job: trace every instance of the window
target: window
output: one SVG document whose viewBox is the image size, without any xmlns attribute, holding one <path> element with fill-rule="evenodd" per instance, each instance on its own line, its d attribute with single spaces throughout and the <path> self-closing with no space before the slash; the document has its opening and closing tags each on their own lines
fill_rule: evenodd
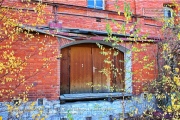
<svg viewBox="0 0 180 120">
<path fill-rule="evenodd" d="M 104 9 L 104 0 L 87 0 L 87 7 L 89 8 L 102 9 L 100 10 Z"/>
<path fill-rule="evenodd" d="M 170 27 L 174 26 L 174 20 L 173 13 L 173 9 L 169 7 L 164 7 L 164 20 L 166 25 Z"/>
<path fill-rule="evenodd" d="M 166 7 L 164 7 L 164 17 L 167 18 L 172 18 L 173 16 L 173 12 L 172 8 Z"/>
</svg>

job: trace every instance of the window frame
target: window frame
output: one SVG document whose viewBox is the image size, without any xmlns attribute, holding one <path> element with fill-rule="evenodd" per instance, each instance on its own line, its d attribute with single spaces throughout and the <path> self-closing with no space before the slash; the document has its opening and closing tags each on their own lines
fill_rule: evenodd
<svg viewBox="0 0 180 120">
<path fill-rule="evenodd" d="M 169 7 L 164 7 L 164 16 L 165 18 L 172 18 L 173 16 L 173 9 Z M 170 17 L 169 16 L 165 16 L 165 11 L 170 11 L 171 15 Z"/>
<path fill-rule="evenodd" d="M 166 26 L 169 27 L 173 27 L 174 25 L 174 17 L 173 12 L 174 12 L 173 8 L 166 6 L 165 5 L 163 9 L 164 17 L 164 21 Z M 170 12 L 171 16 L 165 16 L 165 12 L 167 12 L 165 11 Z M 170 23 L 169 21 L 170 19 Z"/>
</svg>

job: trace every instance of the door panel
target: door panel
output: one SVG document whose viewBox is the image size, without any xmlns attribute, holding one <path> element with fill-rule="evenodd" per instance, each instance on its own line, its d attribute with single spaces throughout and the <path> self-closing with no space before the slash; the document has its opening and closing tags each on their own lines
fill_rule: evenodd
<svg viewBox="0 0 180 120">
<path fill-rule="evenodd" d="M 99 52 L 101 52 L 101 49 L 96 47 L 93 47 L 92 50 L 92 54 L 93 58 L 92 56 L 93 64 L 93 91 L 94 93 L 103 92 L 109 92 L 110 90 L 109 91 L 110 85 L 110 79 L 111 75 L 110 70 L 110 64 L 105 63 L 104 60 L 108 57 L 110 57 L 110 55 L 104 56 L 106 55 L 103 55 Z M 103 70 L 107 72 L 105 73 L 99 72 Z M 104 50 L 107 52 L 108 50 L 109 49 Z"/>
<path fill-rule="evenodd" d="M 60 94 L 69 94 L 70 93 L 69 89 L 70 91 L 69 87 L 70 89 L 69 79 L 70 81 L 69 75 L 70 77 L 69 70 L 69 48 L 65 48 L 61 50 L 62 57 L 61 60 L 61 69 L 60 74 L 61 72 L 60 77 L 61 75 L 60 84 Z"/>
<path fill-rule="evenodd" d="M 92 88 L 90 84 L 89 86 L 88 83 L 92 82 L 92 60 L 91 49 L 92 48 L 88 47 L 73 46 L 72 48 L 71 46 L 71 51 L 70 68 L 70 93 L 90 93 L 92 92 Z"/>
<path fill-rule="evenodd" d="M 115 63 L 113 64 L 115 64 L 115 68 L 119 69 L 118 70 L 117 76 L 115 78 L 114 85 L 115 83 L 115 88 L 114 88 L 116 92 L 122 92 L 124 87 L 125 87 L 124 80 L 125 77 L 123 76 L 125 75 L 124 72 L 124 54 L 122 52 L 118 52 L 120 53 L 116 56 L 114 58 Z"/>
</svg>

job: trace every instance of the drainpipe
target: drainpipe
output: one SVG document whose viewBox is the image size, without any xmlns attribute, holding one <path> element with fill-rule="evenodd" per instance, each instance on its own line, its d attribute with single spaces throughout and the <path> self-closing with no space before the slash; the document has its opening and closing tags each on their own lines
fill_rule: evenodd
<svg viewBox="0 0 180 120">
<path fill-rule="evenodd" d="M 58 78 L 56 79 L 58 79 L 59 91 L 60 91 L 60 71 L 61 73 L 60 69 L 61 65 L 60 63 L 60 59 L 61 49 L 60 51 L 61 43 L 61 38 L 57 37 L 58 43 L 58 49 L 57 47 L 58 51 L 57 61 L 58 59 L 57 63 L 58 61 L 57 66 L 58 66 L 57 69 Z M 59 99 L 60 97 L 60 92 L 59 93 Z"/>
</svg>

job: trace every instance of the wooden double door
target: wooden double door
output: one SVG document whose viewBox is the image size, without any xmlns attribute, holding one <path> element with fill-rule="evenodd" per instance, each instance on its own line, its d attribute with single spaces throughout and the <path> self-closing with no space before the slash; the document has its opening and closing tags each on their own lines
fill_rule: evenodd
<svg viewBox="0 0 180 120">
<path fill-rule="evenodd" d="M 64 48 L 61 51 L 62 56 L 61 61 L 61 69 L 60 74 L 61 72 L 60 87 L 60 93 L 63 94 L 87 93 L 95 93 L 112 92 L 111 89 L 115 86 L 118 88 L 123 88 L 124 86 L 124 81 L 123 83 L 124 77 L 124 63 L 119 61 L 124 61 L 124 56 L 122 52 L 118 52 L 120 53 L 116 56 L 113 56 L 114 50 L 110 50 L 110 47 L 106 46 L 105 45 L 102 51 L 96 44 L 79 44 L 81 45 L 76 45 Z M 120 74 L 116 75 L 116 77 L 113 73 L 112 66 L 113 64 L 117 69 L 121 70 Z"/>
</svg>

